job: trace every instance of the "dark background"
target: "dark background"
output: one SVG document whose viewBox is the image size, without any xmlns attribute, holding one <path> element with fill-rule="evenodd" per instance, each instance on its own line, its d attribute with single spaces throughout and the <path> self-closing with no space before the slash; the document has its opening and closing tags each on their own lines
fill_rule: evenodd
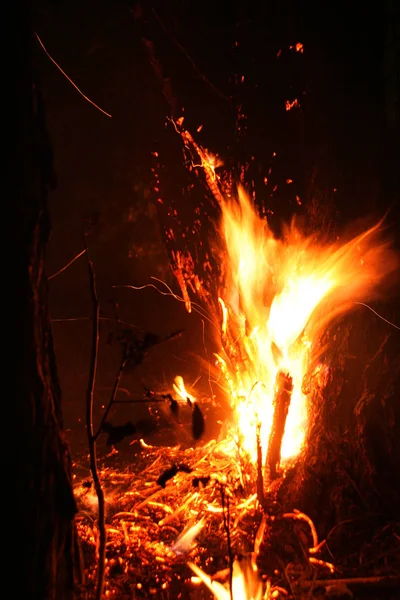
<svg viewBox="0 0 400 600">
<path fill-rule="evenodd" d="M 35 29 L 50 53 L 70 77 L 95 102 L 112 115 L 111 120 L 85 101 L 55 67 L 37 44 L 35 58 L 45 102 L 47 126 L 53 148 L 56 185 L 49 198 L 53 232 L 47 255 L 47 273 L 51 276 L 83 249 L 83 226 L 88 217 L 97 222 L 90 237 L 90 249 L 96 270 L 103 317 L 113 319 L 112 299 L 118 301 L 120 317 L 140 328 L 164 335 L 184 327 L 184 336 L 154 349 L 137 370 L 123 378 L 121 399 L 140 394 L 142 384 L 167 391 L 177 373 L 195 385 L 198 395 L 208 394 L 207 372 L 198 360 L 212 350 L 211 333 L 197 315 L 187 315 L 182 304 L 149 288 L 141 291 L 112 288 L 120 284 L 144 285 L 155 275 L 179 291 L 169 266 L 170 245 L 165 244 L 164 229 L 173 224 L 193 251 L 197 241 L 189 232 L 195 209 L 203 197 L 204 236 L 217 213 L 205 202 L 203 188 L 189 189 L 192 182 L 184 166 L 181 142 L 165 117 L 185 115 L 185 124 L 193 134 L 203 125 L 195 139 L 219 155 L 238 180 L 241 165 L 245 165 L 244 180 L 268 212 L 271 225 L 279 232 L 279 223 L 297 213 L 304 216 L 308 228 L 323 227 L 334 235 L 356 220 L 374 221 L 388 211 L 389 232 L 398 246 L 399 201 L 399 10 L 394 1 L 369 3 L 254 2 L 246 6 L 232 3 L 176 1 L 135 4 L 106 2 L 42 1 L 36 2 L 33 20 Z M 74 452 L 85 447 L 84 406 L 90 359 L 91 303 L 86 259 L 82 257 L 70 268 L 50 281 L 50 300 L 65 419 Z M 103 321 L 96 395 L 96 416 L 109 397 L 119 359 L 119 346 L 105 343 L 113 321 Z M 394 299 L 376 306 L 390 319 L 399 319 Z M 111 415 L 116 423 L 132 417 L 132 407 L 119 408 Z M 301 107 L 286 111 L 284 102 L 297 98 Z M 154 168 L 160 175 L 160 192 L 155 192 Z M 300 41 L 304 46 L 304 54 L 289 49 Z M 170 210 L 179 211 L 179 227 Z M 159 152 L 158 162 L 151 153 Z"/>
</svg>

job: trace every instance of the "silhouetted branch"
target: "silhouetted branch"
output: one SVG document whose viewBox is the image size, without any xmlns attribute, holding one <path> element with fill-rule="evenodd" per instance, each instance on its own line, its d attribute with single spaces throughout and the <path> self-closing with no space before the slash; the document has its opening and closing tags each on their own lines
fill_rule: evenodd
<svg viewBox="0 0 400 600">
<path fill-rule="evenodd" d="M 87 253 L 93 311 L 92 350 L 86 401 L 86 424 L 89 448 L 90 468 L 98 501 L 99 551 L 97 581 L 95 600 L 101 600 L 103 596 L 105 565 L 106 538 L 105 521 L 105 508 L 104 495 L 99 476 L 97 466 L 97 459 L 96 438 L 93 433 L 93 414 L 94 392 L 96 376 L 98 356 L 99 334 L 99 322 L 100 306 L 97 294 L 96 279 L 94 268 L 88 252 L 86 236 L 85 237 L 86 251 Z"/>
<path fill-rule="evenodd" d="M 128 358 L 125 353 L 120 363 L 119 367 L 114 384 L 113 391 L 105 411 L 101 420 L 97 431 L 94 436 L 94 440 L 96 440 L 102 432 L 105 423 L 109 413 L 112 407 L 116 402 L 116 397 L 119 387 L 122 374 L 128 362 Z"/>
</svg>

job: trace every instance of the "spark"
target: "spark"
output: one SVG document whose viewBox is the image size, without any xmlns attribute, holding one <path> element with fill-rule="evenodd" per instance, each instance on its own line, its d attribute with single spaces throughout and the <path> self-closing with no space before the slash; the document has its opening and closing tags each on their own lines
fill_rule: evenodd
<svg viewBox="0 0 400 600">
<path fill-rule="evenodd" d="M 85 100 L 91 104 L 102 113 L 111 119 L 113 116 L 104 110 L 88 97 L 84 94 L 69 76 L 65 72 L 61 67 L 50 54 L 46 48 L 38 34 L 35 31 L 35 35 L 40 45 L 45 53 L 51 61 L 71 84 L 79 93 Z"/>
<path fill-rule="evenodd" d="M 77 260 L 84 254 L 86 253 L 86 248 L 79 253 L 70 261 L 63 267 L 60 270 L 48 277 L 48 280 L 51 280 L 66 270 Z"/>
<path fill-rule="evenodd" d="M 292 101 L 286 100 L 285 107 L 287 112 L 294 108 L 299 108 L 300 106 L 300 104 L 297 98 L 296 98 Z"/>
<path fill-rule="evenodd" d="M 163 285 L 167 288 L 168 292 L 164 292 L 154 284 L 150 283 L 139 286 L 135 286 L 130 284 L 122 285 L 115 285 L 111 287 L 116 288 L 128 288 L 136 290 L 141 290 L 147 288 L 153 288 L 157 291 L 164 296 L 171 296 L 179 302 L 185 303 L 185 300 L 181 297 L 173 292 L 173 290 L 169 287 L 167 283 L 161 280 L 156 277 L 152 276 L 151 279 L 157 281 Z M 214 322 L 206 315 L 203 313 L 203 309 L 199 304 L 191 302 L 191 306 L 195 308 L 194 309 L 199 315 L 210 323 L 214 328 L 218 329 Z"/>
<path fill-rule="evenodd" d="M 383 321 L 395 328 L 395 329 L 400 330 L 400 326 L 399 326 L 385 318 L 372 308 L 372 307 L 365 303 L 361 302 L 356 302 L 354 303 L 363 306 L 367 308 L 379 318 Z"/>
</svg>

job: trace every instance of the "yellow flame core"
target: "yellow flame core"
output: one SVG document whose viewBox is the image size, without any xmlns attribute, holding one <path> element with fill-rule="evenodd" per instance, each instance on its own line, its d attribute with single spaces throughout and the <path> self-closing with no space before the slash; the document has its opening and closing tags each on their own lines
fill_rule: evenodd
<svg viewBox="0 0 400 600">
<path fill-rule="evenodd" d="M 378 241 L 380 223 L 347 243 L 322 246 L 312 237 L 304 237 L 294 225 L 285 229 L 282 239 L 275 238 L 266 221 L 259 217 L 243 189 L 239 189 L 238 200 L 223 201 L 220 233 L 224 241 L 224 288 L 220 295 L 222 351 L 217 355 L 217 364 L 225 375 L 236 416 L 241 445 L 256 459 L 256 428 L 260 427 L 260 437 L 264 458 L 272 424 L 276 378 L 280 371 L 290 374 L 293 381 L 293 390 L 281 450 L 282 462 L 295 457 L 300 451 L 304 442 L 308 418 L 307 400 L 302 391 L 302 381 L 310 366 L 313 353 L 323 330 L 334 317 L 352 306 L 355 302 L 366 298 L 393 266 L 386 244 Z"/>
</svg>

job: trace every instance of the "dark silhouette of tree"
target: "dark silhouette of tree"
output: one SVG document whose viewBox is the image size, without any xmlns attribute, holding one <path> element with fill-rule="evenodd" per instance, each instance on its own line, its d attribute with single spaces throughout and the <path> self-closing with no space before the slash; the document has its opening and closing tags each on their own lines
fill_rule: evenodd
<svg viewBox="0 0 400 600">
<path fill-rule="evenodd" d="M 50 231 L 46 200 L 52 180 L 51 149 L 46 133 L 42 101 L 32 62 L 33 33 L 30 28 L 29 5 L 23 1 L 12 7 L 9 30 L 12 34 L 10 53 L 13 58 L 13 78 L 7 91 L 14 107 L 15 118 L 12 122 L 13 141 L 8 156 L 12 187 L 11 205 L 16 205 L 16 218 L 11 238 L 18 251 L 14 263 L 13 293 L 20 303 L 17 322 L 15 363 L 19 366 L 16 381 L 16 406 L 17 420 L 13 430 L 15 437 L 18 525 L 21 529 L 18 554 L 14 559 L 18 574 L 13 583 L 13 594 L 27 599 L 50 600 L 72 599 L 74 592 L 74 523 L 75 505 L 72 490 L 68 447 L 64 438 L 60 394 L 47 301 L 47 280 L 44 270 L 45 250 Z"/>
</svg>

